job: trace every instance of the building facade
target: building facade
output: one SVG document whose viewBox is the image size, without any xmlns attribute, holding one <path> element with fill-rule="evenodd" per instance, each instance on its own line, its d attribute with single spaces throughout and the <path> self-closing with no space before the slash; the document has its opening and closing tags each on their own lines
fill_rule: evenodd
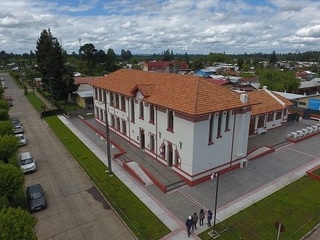
<svg viewBox="0 0 320 240">
<path fill-rule="evenodd" d="M 185 179 L 190 186 L 209 178 L 213 172 L 223 172 L 241 166 L 246 163 L 246 158 L 251 107 L 254 101 L 248 101 L 248 94 L 239 94 L 214 84 L 200 77 L 163 73 L 156 73 L 133 70 L 122 69 L 92 83 L 94 91 L 94 109 L 95 119 L 100 123 L 105 125 L 107 114 L 110 129 L 158 161 L 170 168 Z"/>
</svg>

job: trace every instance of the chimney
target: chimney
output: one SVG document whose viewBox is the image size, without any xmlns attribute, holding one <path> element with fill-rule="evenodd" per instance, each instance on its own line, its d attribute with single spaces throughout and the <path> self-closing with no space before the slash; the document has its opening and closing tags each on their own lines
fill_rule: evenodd
<svg viewBox="0 0 320 240">
<path fill-rule="evenodd" d="M 240 101 L 245 104 L 249 103 L 248 102 L 248 95 L 246 94 L 240 94 Z"/>
</svg>

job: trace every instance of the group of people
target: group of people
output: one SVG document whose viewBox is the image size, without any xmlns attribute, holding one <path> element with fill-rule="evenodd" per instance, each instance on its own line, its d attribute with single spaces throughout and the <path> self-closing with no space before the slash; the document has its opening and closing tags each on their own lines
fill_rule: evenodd
<svg viewBox="0 0 320 240">
<path fill-rule="evenodd" d="M 186 221 L 187 230 L 188 234 L 188 237 L 190 237 L 191 233 L 194 229 L 197 229 L 197 224 L 199 220 L 199 225 L 202 226 L 204 225 L 204 220 L 206 216 L 204 211 L 202 208 L 199 213 L 199 217 L 196 212 L 191 216 L 188 217 Z M 210 210 L 208 210 L 207 215 L 207 223 L 210 228 L 211 226 L 211 222 L 213 215 L 212 211 Z"/>
</svg>

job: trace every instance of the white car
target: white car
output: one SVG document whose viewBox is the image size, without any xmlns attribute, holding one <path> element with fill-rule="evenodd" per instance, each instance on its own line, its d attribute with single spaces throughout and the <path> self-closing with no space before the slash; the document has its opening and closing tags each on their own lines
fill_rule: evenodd
<svg viewBox="0 0 320 240">
<path fill-rule="evenodd" d="M 37 171 L 36 170 L 36 162 L 31 153 L 29 152 L 22 152 L 20 155 L 20 161 L 19 161 L 21 169 L 22 169 L 24 173 L 31 172 Z"/>
<path fill-rule="evenodd" d="M 17 137 L 18 141 L 18 146 L 22 146 L 27 144 L 27 140 L 23 134 L 16 134 L 15 136 Z"/>
</svg>

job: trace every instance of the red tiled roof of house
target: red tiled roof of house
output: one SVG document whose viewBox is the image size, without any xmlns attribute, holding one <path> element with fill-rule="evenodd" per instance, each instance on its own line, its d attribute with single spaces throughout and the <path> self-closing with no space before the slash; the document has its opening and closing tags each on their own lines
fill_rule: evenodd
<svg viewBox="0 0 320 240">
<path fill-rule="evenodd" d="M 220 111 L 228 109 L 240 108 L 249 105 L 241 103 L 239 94 L 227 89 L 214 84 L 203 78 L 195 76 L 165 73 L 150 72 L 135 70 L 121 69 L 93 82 L 93 86 L 108 90 L 131 97 L 134 97 L 135 90 L 140 89 L 145 96 L 144 101 L 178 111 L 192 115 L 198 115 Z M 252 103 L 256 103 L 254 100 Z"/>
<path fill-rule="evenodd" d="M 252 99 L 261 102 L 261 104 L 255 105 L 252 106 L 252 109 L 251 114 L 254 115 L 262 114 L 274 111 L 276 111 L 284 109 L 293 104 L 291 102 L 285 98 L 275 93 L 271 93 L 275 96 L 284 103 L 285 103 L 285 106 L 284 106 L 271 96 L 264 90 L 263 89 L 259 89 L 259 90 L 247 92 L 249 99 Z"/>
<path fill-rule="evenodd" d="M 88 77 L 74 77 L 75 83 L 76 84 L 90 84 L 95 80 L 103 77 L 99 76 L 90 76 Z"/>
<path fill-rule="evenodd" d="M 219 85 L 217 86 L 222 86 L 226 84 L 227 84 L 231 83 L 227 80 L 217 79 L 208 79 L 209 81 L 213 83 Z"/>
<path fill-rule="evenodd" d="M 152 71 L 153 70 L 163 70 L 169 65 L 173 63 L 170 61 L 158 61 L 156 62 L 146 62 L 144 63 L 148 66 L 148 70 Z"/>
</svg>

